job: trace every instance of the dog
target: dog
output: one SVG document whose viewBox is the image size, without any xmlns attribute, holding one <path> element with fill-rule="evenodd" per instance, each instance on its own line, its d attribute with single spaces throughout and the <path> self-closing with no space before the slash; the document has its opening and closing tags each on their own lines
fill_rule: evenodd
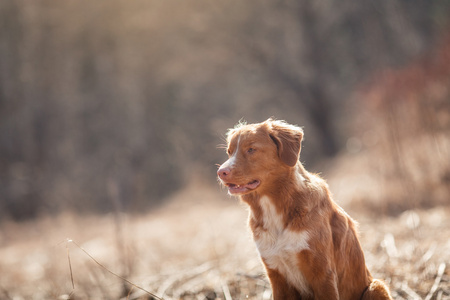
<svg viewBox="0 0 450 300">
<path fill-rule="evenodd" d="M 373 279 L 365 264 L 365 258 L 357 234 L 355 221 L 340 207 L 333 201 L 327 183 L 317 175 L 307 172 L 299 160 L 303 133 L 302 128 L 271 118 L 261 123 L 253 124 L 240 123 L 227 132 L 227 146 L 228 160 L 221 165 L 217 172 L 219 181 L 228 188 L 229 194 L 238 196 L 241 200 L 249 205 L 249 226 L 272 287 L 273 300 L 308 299 L 331 299 L 358 300 L 392 299 L 388 288 L 383 281 Z"/>
</svg>

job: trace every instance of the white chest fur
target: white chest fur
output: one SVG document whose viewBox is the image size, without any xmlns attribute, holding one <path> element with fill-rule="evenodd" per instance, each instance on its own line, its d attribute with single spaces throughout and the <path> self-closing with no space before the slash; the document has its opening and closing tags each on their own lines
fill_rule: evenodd
<svg viewBox="0 0 450 300">
<path fill-rule="evenodd" d="M 276 270 L 286 277 L 286 280 L 298 290 L 304 293 L 310 293 L 309 288 L 298 266 L 298 253 L 309 248 L 308 242 L 309 236 L 308 231 L 295 232 L 284 227 L 284 221 L 281 215 L 277 212 L 275 207 L 268 197 L 261 197 L 260 202 L 263 213 L 263 220 L 264 228 L 254 232 L 254 237 L 259 253 L 269 268 Z"/>
</svg>

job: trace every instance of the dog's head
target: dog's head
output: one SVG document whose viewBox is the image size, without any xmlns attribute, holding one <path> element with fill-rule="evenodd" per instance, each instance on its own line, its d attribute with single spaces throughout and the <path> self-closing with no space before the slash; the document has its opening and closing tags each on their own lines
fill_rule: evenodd
<svg viewBox="0 0 450 300">
<path fill-rule="evenodd" d="M 285 174 L 298 163 L 303 135 L 303 130 L 299 127 L 288 124 L 283 121 L 268 119 L 267 121 L 256 124 L 239 124 L 234 128 L 229 130 L 227 136 L 227 151 L 229 159 L 220 166 L 217 173 L 222 183 L 229 188 L 229 194 L 242 195 L 270 186 L 281 174 Z"/>
</svg>

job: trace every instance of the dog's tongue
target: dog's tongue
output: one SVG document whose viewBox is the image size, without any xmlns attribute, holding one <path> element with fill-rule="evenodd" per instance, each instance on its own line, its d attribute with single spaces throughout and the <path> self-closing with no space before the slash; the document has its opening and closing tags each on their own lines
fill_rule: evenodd
<svg viewBox="0 0 450 300">
<path fill-rule="evenodd" d="M 260 183 L 258 180 L 255 180 L 251 182 L 246 185 L 247 188 L 250 189 L 254 189 L 258 187 Z"/>
</svg>

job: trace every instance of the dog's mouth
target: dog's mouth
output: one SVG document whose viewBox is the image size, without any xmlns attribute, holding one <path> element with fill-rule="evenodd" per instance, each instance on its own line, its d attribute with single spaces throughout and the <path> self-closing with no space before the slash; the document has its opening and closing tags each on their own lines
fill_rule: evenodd
<svg viewBox="0 0 450 300">
<path fill-rule="evenodd" d="M 246 193 L 255 189 L 260 185 L 260 181 L 258 180 L 254 180 L 246 184 L 241 185 L 230 183 L 225 183 L 224 181 L 224 185 L 228 187 L 230 195 L 231 194 L 242 194 Z"/>
</svg>

